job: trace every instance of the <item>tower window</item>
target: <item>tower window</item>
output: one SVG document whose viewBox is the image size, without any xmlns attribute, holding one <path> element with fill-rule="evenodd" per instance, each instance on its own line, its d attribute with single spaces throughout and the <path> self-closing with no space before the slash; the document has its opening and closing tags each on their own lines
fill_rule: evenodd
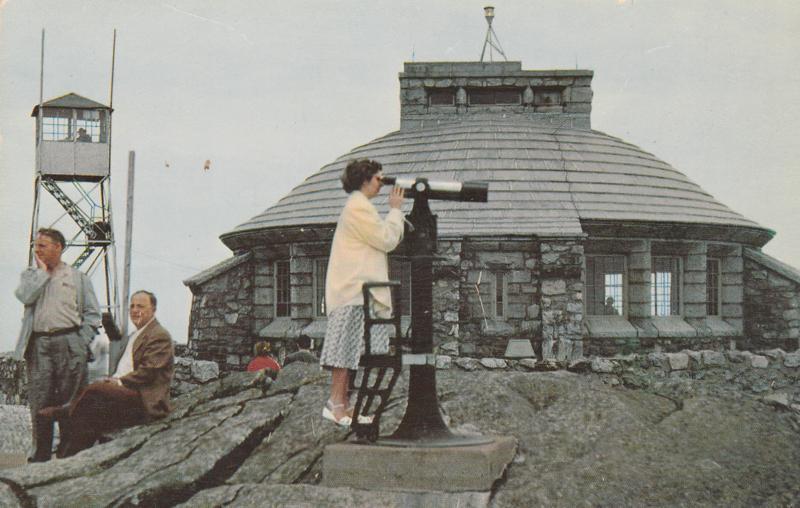
<svg viewBox="0 0 800 508">
<path fill-rule="evenodd" d="M 469 105 L 514 105 L 521 104 L 521 90 L 514 88 L 473 88 L 468 90 Z"/>
<path fill-rule="evenodd" d="M 434 90 L 428 90 L 428 95 L 429 105 L 433 106 L 438 105 L 451 106 L 455 104 L 455 91 L 451 89 L 438 89 Z"/>
<path fill-rule="evenodd" d="M 276 261 L 274 264 L 274 290 L 275 312 L 275 317 L 286 317 L 290 316 L 291 293 L 290 278 L 290 267 L 288 259 L 287 261 Z"/>
<path fill-rule="evenodd" d="M 561 89 L 548 88 L 534 89 L 534 106 L 556 106 L 562 104 L 562 93 Z"/>
<path fill-rule="evenodd" d="M 80 132 L 80 129 L 84 129 L 86 134 L 91 137 L 91 142 L 101 142 L 101 130 L 100 111 L 92 110 L 77 110 L 76 128 L 76 132 Z"/>
<path fill-rule="evenodd" d="M 656 316 L 680 315 L 680 259 L 677 257 L 652 257 L 651 285 L 651 315 Z"/>
<path fill-rule="evenodd" d="M 624 315 L 625 256 L 621 255 L 586 255 L 586 309 L 587 315 Z"/>
<path fill-rule="evenodd" d="M 45 141 L 60 141 L 64 140 L 71 141 L 73 137 L 72 114 L 72 110 L 60 110 L 46 108 L 42 120 L 43 127 L 42 136 Z"/>
</svg>

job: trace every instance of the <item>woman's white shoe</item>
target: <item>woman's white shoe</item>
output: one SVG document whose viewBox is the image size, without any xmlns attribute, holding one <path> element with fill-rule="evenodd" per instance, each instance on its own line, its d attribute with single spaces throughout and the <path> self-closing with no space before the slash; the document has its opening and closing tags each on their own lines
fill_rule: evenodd
<svg viewBox="0 0 800 508">
<path fill-rule="evenodd" d="M 336 424 L 343 427 L 348 427 L 351 425 L 352 421 L 351 417 L 346 415 L 338 419 L 337 420 L 333 412 L 336 408 L 344 407 L 344 404 L 335 405 L 329 399 L 322 411 L 322 416 L 326 419 L 331 421 Z M 360 418 L 358 422 L 363 423 Z"/>
</svg>

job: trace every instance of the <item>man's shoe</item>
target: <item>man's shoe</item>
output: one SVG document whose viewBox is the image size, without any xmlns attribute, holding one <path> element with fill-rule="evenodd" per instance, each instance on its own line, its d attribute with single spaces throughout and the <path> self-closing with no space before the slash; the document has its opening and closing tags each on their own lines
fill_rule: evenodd
<svg viewBox="0 0 800 508">
<path fill-rule="evenodd" d="M 51 421 L 56 421 L 64 419 L 68 417 L 69 410 L 68 406 L 51 406 L 39 410 L 37 414 L 38 416 Z"/>
</svg>

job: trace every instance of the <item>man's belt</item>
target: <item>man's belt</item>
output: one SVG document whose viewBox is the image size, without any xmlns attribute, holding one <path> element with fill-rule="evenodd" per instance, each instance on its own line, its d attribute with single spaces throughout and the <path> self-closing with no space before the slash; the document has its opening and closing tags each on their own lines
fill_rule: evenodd
<svg viewBox="0 0 800 508">
<path fill-rule="evenodd" d="M 64 335 L 75 332 L 79 331 L 81 327 L 79 326 L 73 326 L 73 327 L 57 329 L 46 332 L 33 332 L 31 336 L 32 339 L 43 337 L 52 337 Z"/>
</svg>

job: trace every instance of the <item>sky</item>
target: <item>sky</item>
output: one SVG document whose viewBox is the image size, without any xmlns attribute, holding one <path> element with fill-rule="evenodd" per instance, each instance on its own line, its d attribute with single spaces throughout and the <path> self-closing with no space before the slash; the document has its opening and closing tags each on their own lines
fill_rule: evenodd
<svg viewBox="0 0 800 508">
<path fill-rule="evenodd" d="M 251 1 L 0 0 L 0 352 L 14 349 L 23 307 L 12 295 L 27 260 L 35 164 L 35 120 L 29 116 L 39 99 L 40 33 L 45 28 L 44 100 L 72 92 L 108 104 L 113 30 L 117 30 L 111 177 L 113 210 L 121 264 L 128 151 L 136 151 L 136 170 L 131 287 L 151 290 L 159 296 L 158 317 L 178 342 L 186 342 L 191 294 L 181 281 L 232 255 L 218 237 L 273 204 L 306 177 L 353 148 L 399 128 L 398 74 L 406 61 L 478 61 L 486 32 L 483 0 Z M 800 3 L 787 0 L 497 0 L 493 27 L 509 60 L 521 61 L 523 69 L 593 69 L 592 128 L 628 141 L 666 161 L 735 211 L 778 233 L 763 251 L 800 269 L 799 199 L 800 121 Z"/>
</svg>

